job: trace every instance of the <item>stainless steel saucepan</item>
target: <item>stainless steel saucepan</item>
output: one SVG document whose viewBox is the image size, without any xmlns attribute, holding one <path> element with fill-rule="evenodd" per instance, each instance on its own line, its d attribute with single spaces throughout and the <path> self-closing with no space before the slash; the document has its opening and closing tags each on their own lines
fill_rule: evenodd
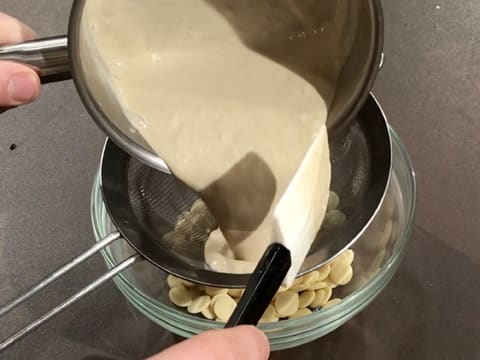
<svg viewBox="0 0 480 360">
<path fill-rule="evenodd" d="M 37 40 L 0 48 L 0 60 L 12 60 L 29 64 L 37 69 L 43 83 L 73 78 L 80 97 L 91 116 L 100 127 L 115 143 L 132 156 L 154 168 L 169 172 L 165 164 L 159 156 L 152 151 L 139 133 L 130 131 L 132 127 L 123 113 L 111 89 L 100 81 L 94 62 L 94 56 L 85 45 L 85 36 L 82 25 L 85 3 L 98 0 L 75 0 L 71 10 L 68 35 Z M 351 17 L 357 19 L 354 25 L 348 27 L 346 31 L 353 32 L 353 46 L 338 78 L 335 96 L 330 108 L 327 125 L 331 134 L 349 124 L 366 100 L 382 62 L 383 32 L 383 17 L 379 0 L 336 0 L 337 4 L 344 1 L 349 2 Z M 294 6 L 304 6 L 307 14 L 312 6 L 321 7 L 315 2 L 304 0 Z M 303 39 L 293 39 L 291 52 L 299 51 L 295 43 Z M 207 0 L 215 6 L 230 0 Z M 116 6 L 113 1 L 111 6 Z"/>
</svg>

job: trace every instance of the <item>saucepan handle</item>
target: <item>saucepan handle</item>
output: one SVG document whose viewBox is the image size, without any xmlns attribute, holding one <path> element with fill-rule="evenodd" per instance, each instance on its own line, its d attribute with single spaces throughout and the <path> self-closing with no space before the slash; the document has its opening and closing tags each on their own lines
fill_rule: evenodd
<svg viewBox="0 0 480 360">
<path fill-rule="evenodd" d="M 42 83 L 48 83 L 71 79 L 70 64 L 68 52 L 68 37 L 65 35 L 39 39 L 11 45 L 0 47 L 0 60 L 14 61 L 28 65 L 35 69 L 39 74 Z"/>
</svg>

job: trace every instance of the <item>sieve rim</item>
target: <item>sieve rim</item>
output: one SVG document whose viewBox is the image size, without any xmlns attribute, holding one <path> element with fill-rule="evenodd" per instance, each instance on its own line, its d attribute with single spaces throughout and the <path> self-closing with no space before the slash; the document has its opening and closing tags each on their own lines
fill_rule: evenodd
<svg viewBox="0 0 480 360">
<path fill-rule="evenodd" d="M 181 258 L 168 248 L 157 243 L 142 226 L 135 214 L 128 193 L 128 170 L 130 161 L 132 157 L 121 149 L 115 142 L 107 139 L 102 155 L 100 184 L 106 209 L 115 226 L 124 238 L 137 252 L 154 265 L 169 273 L 181 278 L 201 284 L 232 288 L 242 288 L 247 284 L 250 274 L 240 274 L 222 273 L 212 270 L 194 266 L 186 260 Z M 355 233 L 350 238 L 348 233 L 346 239 L 335 240 L 324 246 L 327 252 L 310 254 L 306 261 L 312 260 L 313 265 L 302 268 L 298 276 L 314 270 L 331 260 L 358 240 L 378 212 L 383 203 L 390 179 L 392 168 L 392 142 L 386 117 L 376 99 L 371 95 L 359 115 L 370 116 L 368 120 L 359 116 L 359 122 L 368 123 L 369 128 L 381 133 L 380 138 L 382 142 L 377 141 L 376 150 L 372 153 L 377 153 L 380 157 L 375 165 L 375 170 L 378 174 L 374 178 L 372 186 L 376 189 L 368 207 L 368 214 L 363 214 L 362 229 L 355 229 Z M 372 136 L 371 132 L 368 136 Z"/>
</svg>

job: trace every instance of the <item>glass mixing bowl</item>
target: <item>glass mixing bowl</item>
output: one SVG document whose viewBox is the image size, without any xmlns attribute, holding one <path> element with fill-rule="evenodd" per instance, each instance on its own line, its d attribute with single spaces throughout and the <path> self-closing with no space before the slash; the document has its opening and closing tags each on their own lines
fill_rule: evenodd
<svg viewBox="0 0 480 360">
<path fill-rule="evenodd" d="M 355 258 L 353 264 L 354 274 L 351 282 L 346 286 L 334 290 L 334 296 L 342 298 L 341 302 L 333 306 L 315 311 L 311 314 L 300 318 L 258 325 L 269 337 L 272 351 L 294 347 L 314 340 L 325 335 L 339 327 L 366 307 L 384 289 L 395 273 L 401 261 L 410 237 L 414 219 L 416 192 L 414 171 L 408 154 L 398 135 L 390 128 L 393 146 L 393 170 L 384 204 L 365 233 L 354 245 Z M 183 337 L 190 337 L 203 331 L 224 327 L 221 323 L 190 314 L 172 304 L 168 297 L 169 288 L 166 282 L 167 274 L 144 260 L 118 276 L 113 280 L 129 302 L 150 320 L 170 331 Z M 100 240 L 115 230 L 103 205 L 98 173 L 94 180 L 91 203 L 91 212 L 93 228 L 96 240 Z M 112 267 L 134 252 L 125 241 L 119 240 L 102 253 L 108 267 Z"/>
</svg>

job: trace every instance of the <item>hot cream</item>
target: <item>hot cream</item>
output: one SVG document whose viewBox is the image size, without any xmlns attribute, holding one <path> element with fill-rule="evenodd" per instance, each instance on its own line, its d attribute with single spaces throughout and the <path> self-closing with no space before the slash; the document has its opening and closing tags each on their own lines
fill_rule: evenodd
<svg viewBox="0 0 480 360">
<path fill-rule="evenodd" d="M 241 272 L 250 271 L 272 239 L 272 217 L 275 209 L 311 146 L 315 144 L 314 158 L 318 168 L 311 172 L 318 184 L 314 195 L 321 202 L 315 211 L 319 219 L 310 225 L 314 237 L 324 215 L 330 178 L 327 134 L 325 125 L 336 78 L 343 60 L 347 53 L 348 41 L 342 42 L 345 13 L 349 7 L 338 0 L 319 8 L 312 0 L 313 8 L 300 8 L 291 1 L 141 0 L 88 0 L 85 6 L 83 23 L 92 47 L 108 70 L 104 75 L 111 85 L 126 116 L 155 152 L 166 162 L 173 173 L 201 195 L 218 222 L 221 231 L 213 233 L 205 248 L 205 260 L 215 270 L 227 272 Z M 313 238 L 304 240 L 309 245 Z"/>
</svg>

